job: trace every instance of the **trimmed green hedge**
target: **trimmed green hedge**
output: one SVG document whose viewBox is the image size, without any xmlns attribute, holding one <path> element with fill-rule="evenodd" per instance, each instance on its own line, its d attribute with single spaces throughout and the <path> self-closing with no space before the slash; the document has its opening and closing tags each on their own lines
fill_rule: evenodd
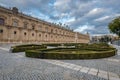
<svg viewBox="0 0 120 80">
<path fill-rule="evenodd" d="M 105 43 L 94 43 L 92 44 L 80 44 L 76 45 L 76 48 L 103 48 L 101 49 L 106 48 L 111 48 L 110 45 L 109 45 Z"/>
<path fill-rule="evenodd" d="M 48 44 L 42 44 L 48 46 L 53 46 L 55 47 L 60 46 L 72 46 L 85 45 L 89 45 L 86 43 L 52 43 Z"/>
<path fill-rule="evenodd" d="M 52 59 L 95 59 L 108 57 L 113 56 L 116 54 L 116 49 L 112 48 L 102 50 L 100 49 L 95 50 L 94 48 L 94 50 L 90 49 L 86 49 L 86 51 L 88 51 L 88 53 L 83 54 L 81 53 L 71 53 L 73 52 L 70 53 L 66 51 L 72 51 L 70 50 L 78 51 L 76 50 L 81 51 L 85 49 L 71 48 L 58 48 L 56 49 L 50 49 L 36 50 L 29 50 L 25 52 L 27 53 L 25 53 L 27 57 L 37 58 Z M 93 53 L 91 53 L 89 52 L 90 51 L 97 51 Z"/>
<path fill-rule="evenodd" d="M 116 54 L 116 51 L 112 50 L 108 51 L 105 51 L 93 53 L 81 54 L 70 53 L 70 54 L 63 52 L 65 53 L 60 52 L 62 53 L 58 52 L 53 52 L 55 53 L 51 52 L 53 53 L 47 52 L 49 53 L 44 54 L 44 58 L 49 59 L 95 59 L 108 57 L 113 56 Z"/>
<path fill-rule="evenodd" d="M 31 51 L 27 50 L 25 55 L 28 57 L 36 58 L 40 58 L 40 51 L 30 50 Z"/>
<path fill-rule="evenodd" d="M 22 45 L 12 46 L 10 50 L 10 51 L 14 53 L 15 52 L 23 52 L 27 50 L 41 49 L 44 49 L 48 47 L 46 46 L 57 46 L 55 47 L 61 46 L 65 46 L 67 48 L 71 46 L 75 46 L 75 48 L 89 49 L 92 49 L 90 48 L 95 49 L 96 48 L 100 49 L 103 48 L 101 49 L 106 48 L 110 48 L 108 44 L 103 43 L 95 44 L 91 44 L 77 43 L 62 43 L 58 44 L 60 43 L 56 43 L 54 44 L 40 44 L 42 45 L 34 44 L 28 44 Z"/>
<path fill-rule="evenodd" d="M 25 51 L 25 55 L 28 57 L 36 58 L 49 59 L 95 59 L 108 57 L 113 56 L 115 55 L 117 50 L 111 46 L 109 46 L 109 45 L 105 43 L 94 44 L 90 44 L 74 43 L 63 43 L 59 44 L 41 44 L 43 45 L 31 44 L 21 45 L 13 46 L 11 50 L 11 52 L 21 52 Z M 64 47 L 60 48 L 57 48 L 47 49 L 47 46 L 68 46 L 68 47 L 62 48 Z M 74 46 L 76 47 L 70 48 L 69 46 Z"/>
<path fill-rule="evenodd" d="M 80 47 L 90 47 L 91 48 L 92 47 L 96 48 L 100 47 L 98 48 L 102 47 L 100 48 L 106 48 L 110 46 L 106 43 L 95 43 L 91 44 L 83 43 L 51 43 L 49 44 L 43 44 L 41 45 L 50 46 L 56 46 L 54 47 L 61 46 L 76 46 L 77 48 Z"/>
<path fill-rule="evenodd" d="M 11 52 L 15 53 L 16 52 L 23 52 L 27 50 L 32 50 L 39 49 L 43 49 L 47 47 L 44 45 L 31 44 L 26 44 L 28 45 L 24 45 L 12 46 L 11 48 Z"/>
</svg>

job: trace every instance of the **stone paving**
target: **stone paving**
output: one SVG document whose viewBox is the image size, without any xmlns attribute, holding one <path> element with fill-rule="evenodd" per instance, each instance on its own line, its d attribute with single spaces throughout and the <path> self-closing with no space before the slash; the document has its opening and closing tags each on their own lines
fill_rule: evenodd
<svg viewBox="0 0 120 80">
<path fill-rule="evenodd" d="M 83 60 L 57 60 L 39 59 L 29 58 L 25 57 L 24 52 L 16 53 L 10 53 L 9 50 L 10 46 L 14 44 L 0 44 L 0 80 L 120 80 L 120 47 L 116 46 L 115 46 L 118 50 L 118 55 L 108 58 L 101 59 Z"/>
</svg>

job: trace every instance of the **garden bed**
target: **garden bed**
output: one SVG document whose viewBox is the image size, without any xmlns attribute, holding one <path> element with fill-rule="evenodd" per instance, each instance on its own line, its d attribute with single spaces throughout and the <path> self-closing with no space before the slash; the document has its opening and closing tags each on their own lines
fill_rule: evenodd
<svg viewBox="0 0 120 80">
<path fill-rule="evenodd" d="M 11 47 L 11 52 L 22 52 L 26 51 L 25 52 L 26 57 L 38 58 L 47 59 L 96 59 L 109 57 L 114 56 L 117 52 L 117 50 L 111 46 L 107 44 L 103 43 L 95 44 L 85 44 L 77 43 L 79 44 L 73 43 L 64 43 L 60 44 L 40 44 L 42 45 L 35 44 L 19 45 Z M 50 47 L 48 46 L 54 47 L 56 48 L 51 48 L 47 49 L 47 47 Z"/>
<path fill-rule="evenodd" d="M 51 49 L 37 50 L 29 50 L 25 52 L 27 53 L 25 53 L 27 57 L 37 58 L 48 59 L 95 59 L 104 58 L 108 57 L 113 56 L 116 54 L 116 49 L 112 48 L 106 49 L 101 50 L 103 49 L 95 49 L 97 50 L 93 49 L 95 50 L 90 49 L 86 49 L 72 48 L 57 48 L 55 49 Z"/>
</svg>

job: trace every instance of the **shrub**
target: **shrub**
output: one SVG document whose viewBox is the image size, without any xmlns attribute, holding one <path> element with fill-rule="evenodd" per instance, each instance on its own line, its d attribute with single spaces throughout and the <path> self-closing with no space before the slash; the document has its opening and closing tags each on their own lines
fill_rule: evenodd
<svg viewBox="0 0 120 80">
<path fill-rule="evenodd" d="M 92 44 L 82 44 L 76 45 L 76 48 L 103 48 L 101 49 L 106 48 L 111 48 L 108 44 L 104 43 L 96 43 Z"/>
<path fill-rule="evenodd" d="M 20 52 L 25 51 L 25 55 L 28 57 L 37 58 L 55 59 L 92 59 L 103 58 L 112 56 L 116 54 L 116 49 L 112 47 L 107 44 L 103 43 L 95 44 L 97 43 L 93 44 L 89 44 L 75 43 L 62 43 L 60 44 L 45 44 L 39 45 L 35 44 L 21 45 L 16 46 L 12 47 L 12 49 L 13 47 L 12 52 Z M 69 46 L 76 46 L 73 48 L 68 47 L 62 48 L 56 48 L 48 49 L 45 47 L 50 46 L 62 46 L 60 45 Z"/>
<path fill-rule="evenodd" d="M 27 50 L 42 49 L 47 47 L 45 45 L 41 45 L 31 44 L 26 44 L 28 45 L 24 45 L 12 46 L 11 48 L 11 52 L 15 53 L 16 52 L 23 52 Z"/>
<path fill-rule="evenodd" d="M 72 51 L 72 50 L 76 51 L 80 51 L 80 49 L 74 48 L 59 48 L 55 49 L 47 49 L 34 51 L 30 51 L 25 53 L 27 55 L 31 55 L 26 57 L 34 57 L 38 58 L 39 56 L 39 58 L 52 59 L 95 59 L 108 57 L 112 56 L 116 54 L 116 49 L 111 48 L 113 49 L 104 50 L 106 51 L 102 50 L 95 50 L 97 51 L 93 53 L 89 52 L 89 51 L 93 51 L 89 49 L 90 50 L 85 50 L 87 51 L 88 51 L 88 52 L 84 54 L 85 53 L 71 53 L 73 52 L 70 53 L 66 51 Z M 35 51 L 36 53 L 37 51 L 37 57 L 36 55 Z"/>
<path fill-rule="evenodd" d="M 40 58 L 40 52 L 39 51 L 31 50 L 29 50 L 31 51 L 27 50 L 25 55 L 28 57 L 36 58 Z"/>
<path fill-rule="evenodd" d="M 52 43 L 48 44 L 44 44 L 42 45 L 51 46 L 55 46 L 53 47 L 62 46 L 72 46 L 83 45 L 87 45 L 89 44 L 81 43 Z"/>
</svg>

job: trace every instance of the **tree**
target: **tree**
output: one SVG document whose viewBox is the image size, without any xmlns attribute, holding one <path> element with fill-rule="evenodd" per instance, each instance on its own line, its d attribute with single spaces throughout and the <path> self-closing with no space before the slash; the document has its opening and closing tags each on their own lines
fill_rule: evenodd
<svg viewBox="0 0 120 80">
<path fill-rule="evenodd" d="M 111 32 L 119 36 L 120 38 L 120 17 L 115 18 L 113 21 L 112 19 L 112 23 L 111 21 L 108 26 L 110 31 Z"/>
<path fill-rule="evenodd" d="M 103 42 L 107 43 L 112 41 L 112 39 L 111 38 L 107 36 L 104 36 L 100 38 L 99 41 L 99 42 Z"/>
</svg>

